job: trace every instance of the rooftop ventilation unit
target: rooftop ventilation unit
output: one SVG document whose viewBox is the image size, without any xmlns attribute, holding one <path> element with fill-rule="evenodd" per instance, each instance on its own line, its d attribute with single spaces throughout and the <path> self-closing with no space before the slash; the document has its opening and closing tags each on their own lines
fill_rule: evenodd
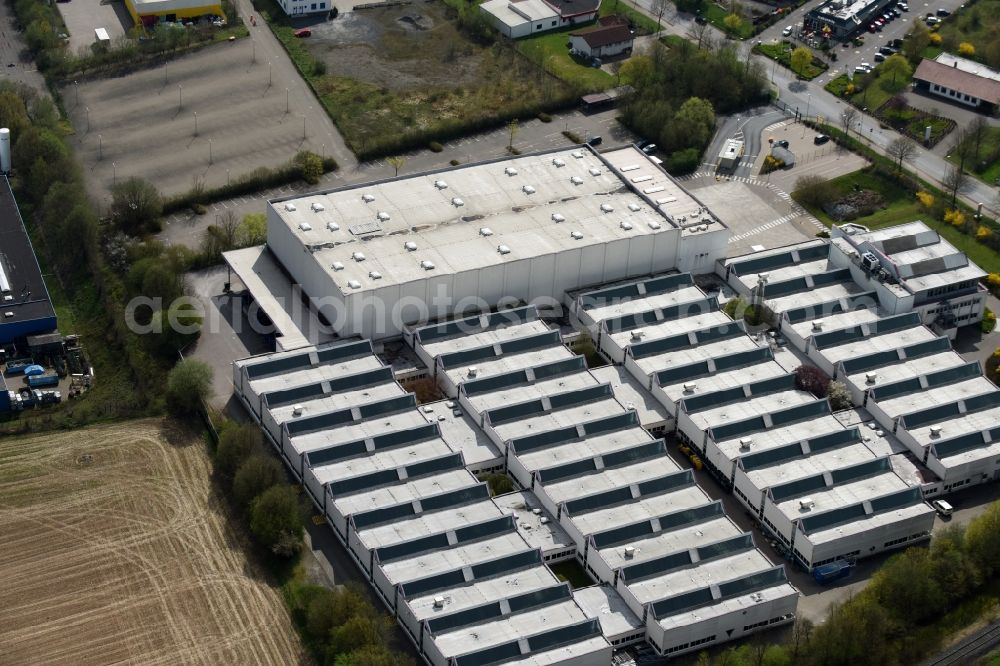
<svg viewBox="0 0 1000 666">
<path fill-rule="evenodd" d="M 533 194 L 537 191 L 536 190 L 533 186 L 529 185 L 525 185 L 522 187 L 522 191 L 526 194 L 531 195 L 529 194 Z"/>
<path fill-rule="evenodd" d="M 575 185 L 580 185 L 584 182 L 582 178 L 578 176 L 572 176 L 570 179 L 571 183 Z"/>
<path fill-rule="evenodd" d="M 570 235 L 574 239 L 579 240 L 583 238 L 583 233 L 579 231 L 572 231 Z"/>
<path fill-rule="evenodd" d="M 457 207 L 461 207 L 464 206 L 464 201 L 460 198 L 456 197 L 451 200 L 452 204 Z"/>
<path fill-rule="evenodd" d="M 634 546 L 625 546 L 624 551 L 624 557 L 628 559 L 634 557 L 635 551 Z"/>
<path fill-rule="evenodd" d="M 494 233 L 491 228 L 487 227 L 482 227 L 479 231 L 480 235 L 485 237 L 492 236 Z"/>
<path fill-rule="evenodd" d="M 446 181 L 442 180 L 435 180 L 434 185 L 437 189 L 442 190 L 447 189 L 448 185 Z"/>
<path fill-rule="evenodd" d="M 408 241 L 404 243 L 404 249 L 411 252 L 416 250 L 418 245 L 414 242 L 412 241 Z"/>
<path fill-rule="evenodd" d="M 327 229 L 332 232 L 334 231 L 338 231 L 340 228 L 339 224 L 331 221 L 327 223 Z"/>
<path fill-rule="evenodd" d="M 812 330 L 815 331 L 822 331 L 824 322 L 823 320 L 814 320 L 812 324 Z"/>
<path fill-rule="evenodd" d="M 868 271 L 876 270 L 880 265 L 878 257 L 874 253 L 866 252 L 861 257 L 861 266 Z"/>
<path fill-rule="evenodd" d="M 504 171 L 505 174 L 509 176 L 513 176 L 517 175 L 518 172 L 516 168 L 512 167 L 506 167 Z"/>
<path fill-rule="evenodd" d="M 752 444 L 753 439 L 749 437 L 745 437 L 740 439 L 740 450 L 749 450 Z"/>
<path fill-rule="evenodd" d="M 312 230 L 312 229 L 311 225 L 307 222 L 303 222 L 298 225 L 300 230 L 304 232 L 307 232 Z"/>
<path fill-rule="evenodd" d="M 689 393 L 694 392 L 697 387 L 697 383 L 685 383 L 683 386 L 684 392 Z"/>
<path fill-rule="evenodd" d="M 476 366 L 471 366 L 470 368 L 469 366 L 467 373 L 468 377 L 473 378 L 477 377 L 478 373 L 478 370 Z"/>
<path fill-rule="evenodd" d="M 439 609 L 444 607 L 445 601 L 444 597 L 440 596 L 435 596 L 433 602 L 433 607 Z"/>
<path fill-rule="evenodd" d="M 631 331 L 631 339 L 634 341 L 641 340 L 645 332 L 641 329 L 636 329 Z"/>
<path fill-rule="evenodd" d="M 936 438 L 941 436 L 942 429 L 942 425 L 934 425 L 930 427 L 930 433 L 931 437 Z"/>
<path fill-rule="evenodd" d="M 866 375 L 866 384 L 875 384 L 877 377 L 877 373 L 873 372 L 867 372 Z"/>
<path fill-rule="evenodd" d="M 554 222 L 559 223 L 564 222 L 565 218 L 562 214 L 558 213 L 552 213 L 551 218 Z"/>
<path fill-rule="evenodd" d="M 610 204 L 606 203 L 602 203 L 600 207 L 600 210 L 605 213 L 609 213 L 614 211 L 614 207 Z"/>
<path fill-rule="evenodd" d="M 374 280 L 378 280 L 382 278 L 382 276 L 380 272 L 376 271 L 370 271 L 369 273 L 369 277 Z"/>
<path fill-rule="evenodd" d="M 635 411 L 636 407 L 634 403 L 632 402 L 627 402 L 625 406 L 626 410 L 631 411 Z"/>
<path fill-rule="evenodd" d="M 557 167 L 562 167 L 566 165 L 565 161 L 560 158 L 554 158 L 552 161 L 553 165 Z"/>
<path fill-rule="evenodd" d="M 807 511 L 811 509 L 816 505 L 813 499 L 809 497 L 804 497 L 799 500 L 800 510 Z"/>
<path fill-rule="evenodd" d="M 573 151 L 571 154 L 574 158 L 579 159 L 583 158 L 585 154 L 581 151 L 577 150 L 578 151 Z"/>
<path fill-rule="evenodd" d="M 293 203 L 289 202 L 284 204 L 285 211 L 292 212 L 296 211 L 296 207 Z"/>
<path fill-rule="evenodd" d="M 321 212 L 325 210 L 325 206 L 323 204 L 316 202 L 315 202 L 311 204 L 311 209 L 315 212 Z"/>
<path fill-rule="evenodd" d="M 542 525 L 548 524 L 550 522 L 548 517 L 542 516 L 539 521 Z"/>
<path fill-rule="evenodd" d="M 420 262 L 421 267 L 426 270 L 431 270 L 435 268 L 435 264 L 429 260 L 424 260 Z"/>
<path fill-rule="evenodd" d="M 343 263 L 339 261 L 334 261 L 331 266 L 334 271 L 340 271 L 344 269 L 344 265 Z"/>
<path fill-rule="evenodd" d="M 352 253 L 352 257 L 355 261 L 360 262 L 365 260 L 366 258 L 364 254 L 364 253 L 356 251 L 356 252 Z"/>
<path fill-rule="evenodd" d="M 540 515 L 541 513 L 541 509 L 539 508 L 534 508 L 531 510 L 534 515 Z"/>
<path fill-rule="evenodd" d="M 502 255 L 510 254 L 511 250 L 509 246 L 504 245 L 499 245 L 497 248 L 498 253 Z"/>
<path fill-rule="evenodd" d="M 628 205 L 629 210 L 633 212 L 637 212 L 641 210 L 641 206 L 631 201 Z"/>
<path fill-rule="evenodd" d="M 591 166 L 588 170 L 589 173 L 593 176 L 600 176 L 602 172 L 599 168 Z"/>
<path fill-rule="evenodd" d="M 377 213 L 377 219 L 381 221 L 386 221 L 390 220 L 390 214 L 386 212 L 382 211 L 381 211 Z"/>
<path fill-rule="evenodd" d="M 299 417 L 303 412 L 303 407 L 301 404 L 297 404 L 293 406 L 293 416 Z"/>
<path fill-rule="evenodd" d="M 374 201 L 375 199 L 374 195 L 370 194 L 363 194 L 362 196 L 362 200 L 366 203 L 370 203 Z"/>
<path fill-rule="evenodd" d="M 658 230 L 661 228 L 661 224 L 659 222 L 655 221 L 650 221 L 648 224 L 649 227 L 654 230 Z"/>
<path fill-rule="evenodd" d="M 702 224 L 698 226 L 698 229 L 701 231 L 707 231 L 708 227 L 708 225 L 706 224 Z"/>
<path fill-rule="evenodd" d="M 348 281 L 348 286 L 353 289 L 360 289 L 362 284 L 358 281 L 353 279 Z"/>
<path fill-rule="evenodd" d="M 626 221 L 622 221 L 620 224 L 620 228 L 627 231 L 633 229 L 633 225 L 630 223 Z"/>
</svg>

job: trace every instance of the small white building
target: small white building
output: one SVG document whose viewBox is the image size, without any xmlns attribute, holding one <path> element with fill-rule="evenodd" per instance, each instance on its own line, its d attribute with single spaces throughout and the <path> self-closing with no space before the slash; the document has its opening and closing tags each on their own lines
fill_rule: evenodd
<svg viewBox="0 0 1000 666">
<path fill-rule="evenodd" d="M 724 144 L 722 149 L 718 157 L 718 168 L 724 170 L 735 170 L 739 163 L 744 153 L 744 141 L 736 139 L 728 139 Z"/>
</svg>

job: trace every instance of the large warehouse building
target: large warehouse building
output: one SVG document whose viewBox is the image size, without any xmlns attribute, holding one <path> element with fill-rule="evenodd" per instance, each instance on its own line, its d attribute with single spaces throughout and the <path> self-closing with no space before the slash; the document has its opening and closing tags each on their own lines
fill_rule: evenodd
<svg viewBox="0 0 1000 666">
<path fill-rule="evenodd" d="M 272 201 L 268 206 L 268 249 L 339 335 L 381 339 L 400 335 L 404 326 L 458 313 L 484 311 L 504 302 L 536 302 L 553 305 L 567 290 L 675 269 L 708 274 L 726 251 L 729 230 L 640 150 L 630 147 L 600 154 L 586 146 L 494 161 Z M 247 284 L 255 283 L 255 258 L 243 251 L 226 254 L 231 267 Z M 266 313 L 274 307 L 260 288 L 252 293 Z"/>
</svg>

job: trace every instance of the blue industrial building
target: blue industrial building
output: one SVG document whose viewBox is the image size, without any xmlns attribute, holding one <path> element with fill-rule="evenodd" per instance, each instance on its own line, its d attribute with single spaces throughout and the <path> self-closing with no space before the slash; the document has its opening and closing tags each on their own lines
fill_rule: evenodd
<svg viewBox="0 0 1000 666">
<path fill-rule="evenodd" d="M 7 178 L 3 177 L 0 187 L 0 344 L 25 341 L 26 336 L 53 331 L 57 325 L 56 316 L 36 257 Z"/>
</svg>

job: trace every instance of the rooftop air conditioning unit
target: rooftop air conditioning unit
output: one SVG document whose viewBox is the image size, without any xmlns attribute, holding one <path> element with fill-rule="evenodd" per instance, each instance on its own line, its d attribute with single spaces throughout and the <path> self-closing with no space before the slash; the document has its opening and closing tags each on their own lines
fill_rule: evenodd
<svg viewBox="0 0 1000 666">
<path fill-rule="evenodd" d="M 558 213 L 552 213 L 551 218 L 554 222 L 559 223 L 564 222 L 565 218 L 562 214 Z"/>
<path fill-rule="evenodd" d="M 447 189 L 448 185 L 446 181 L 442 180 L 436 180 L 434 184 L 435 187 L 440 190 Z"/>
<path fill-rule="evenodd" d="M 571 153 L 571 154 L 574 158 L 579 159 L 583 158 L 584 154 L 580 151 L 578 150 Z"/>
<path fill-rule="evenodd" d="M 369 277 L 374 280 L 377 280 L 382 278 L 382 276 L 380 272 L 376 271 L 370 271 L 369 273 Z"/>
<path fill-rule="evenodd" d="M 336 261 L 332 263 L 332 269 L 335 271 L 339 271 L 344 269 L 344 265 L 342 262 Z"/>
<path fill-rule="evenodd" d="M 823 325 L 824 324 L 823 320 L 815 320 L 812 325 L 812 330 L 815 331 L 822 331 Z"/>
<path fill-rule="evenodd" d="M 433 606 L 438 609 L 443 608 L 445 601 L 444 597 L 440 596 L 435 596 L 433 602 Z"/>
<path fill-rule="evenodd" d="M 348 286 L 353 289 L 360 289 L 362 284 L 358 281 L 353 279 L 348 281 Z"/>
<path fill-rule="evenodd" d="M 291 212 L 297 211 L 296 210 L 296 206 L 292 203 L 288 202 L 290 203 L 286 203 L 284 207 L 286 211 Z"/>
<path fill-rule="evenodd" d="M 549 523 L 549 518 L 544 516 L 543 515 L 540 519 L 540 524 L 544 525 Z"/>
<path fill-rule="evenodd" d="M 570 236 L 574 239 L 579 240 L 583 238 L 583 236 L 582 232 L 578 231 L 572 231 Z"/>
<path fill-rule="evenodd" d="M 628 231 L 633 229 L 633 225 L 629 222 L 623 220 L 620 224 L 620 228 L 623 230 Z"/>
<path fill-rule="evenodd" d="M 533 194 L 537 191 L 536 190 L 533 186 L 529 185 L 525 185 L 522 187 L 522 191 L 526 194 L 531 195 L 529 194 Z"/>
<path fill-rule="evenodd" d="M 873 372 L 867 372 L 866 375 L 866 384 L 875 384 L 877 377 L 877 373 Z"/>
<path fill-rule="evenodd" d="M 658 230 L 661 228 L 661 224 L 659 222 L 655 221 L 649 221 L 648 224 L 649 227 L 654 230 Z"/>
<path fill-rule="evenodd" d="M 629 210 L 633 212 L 638 212 L 642 207 L 634 202 L 630 202 L 628 205 Z"/>
<path fill-rule="evenodd" d="M 315 202 L 311 204 L 311 209 L 315 212 L 321 212 L 325 210 L 325 205 L 324 207 L 322 203 Z"/>
<path fill-rule="evenodd" d="M 575 185 L 580 185 L 583 183 L 583 179 L 581 177 L 577 176 L 572 176 L 570 179 L 571 183 Z"/>
<path fill-rule="evenodd" d="M 297 404 L 293 406 L 293 416 L 300 416 L 303 412 L 303 407 L 301 404 Z"/>
<path fill-rule="evenodd" d="M 752 444 L 753 439 L 749 437 L 745 437 L 740 439 L 740 450 L 749 450 Z"/>
<path fill-rule="evenodd" d="M 631 340 L 641 340 L 644 334 L 643 330 L 639 329 L 634 329 L 636 330 L 631 331 Z"/>
<path fill-rule="evenodd" d="M 473 366 L 468 368 L 468 372 L 467 373 L 469 378 L 474 378 L 478 375 L 478 371 L 477 367 Z"/>
<path fill-rule="evenodd" d="M 302 222 L 298 225 L 301 231 L 306 232 L 311 231 L 312 229 L 311 225 L 307 222 Z"/>
<path fill-rule="evenodd" d="M 602 172 L 601 171 L 598 167 L 591 166 L 588 170 L 589 173 L 593 176 L 600 176 Z"/>
<path fill-rule="evenodd" d="M 370 203 L 374 201 L 375 199 L 374 195 L 370 194 L 365 194 L 361 197 L 365 203 Z"/>
<path fill-rule="evenodd" d="M 554 158 L 552 161 L 553 165 L 557 167 L 562 167 L 566 165 L 565 161 L 560 158 Z"/>
<path fill-rule="evenodd" d="M 428 260 L 424 260 L 420 262 L 421 267 L 425 269 L 426 270 L 431 270 L 435 268 L 435 264 L 432 261 Z"/>
<path fill-rule="evenodd" d="M 327 223 L 327 227 L 329 231 L 338 231 L 340 228 L 339 224 L 331 221 Z"/>
<path fill-rule="evenodd" d="M 357 251 L 352 253 L 352 257 L 355 261 L 359 262 L 364 261 L 366 257 L 365 257 L 364 253 L 360 252 L 361 251 Z"/>
<path fill-rule="evenodd" d="M 381 211 L 377 213 L 377 219 L 381 221 L 386 221 L 390 220 L 390 214 L 386 212 L 382 211 Z"/>
<path fill-rule="evenodd" d="M 534 515 L 540 515 L 541 513 L 541 509 L 539 508 L 534 508 L 533 507 L 532 512 Z"/>
<path fill-rule="evenodd" d="M 480 235 L 485 237 L 492 236 L 494 232 L 491 228 L 487 227 L 482 227 L 479 231 Z"/>
<path fill-rule="evenodd" d="M 937 438 L 941 436 L 942 429 L 942 425 L 934 425 L 930 427 L 930 431 L 931 437 Z"/>
<path fill-rule="evenodd" d="M 412 241 L 408 241 L 404 243 L 404 248 L 408 251 L 415 251 L 417 248 L 417 244 Z"/>
<path fill-rule="evenodd" d="M 685 383 L 683 386 L 684 391 L 688 393 L 692 392 L 697 388 L 697 384 L 695 383 Z"/>
<path fill-rule="evenodd" d="M 800 508 L 801 510 L 805 511 L 809 510 L 815 506 L 815 503 L 813 499 L 809 497 L 804 497 L 799 500 Z"/>
<path fill-rule="evenodd" d="M 873 270 L 879 267 L 880 263 L 876 255 L 870 252 L 866 252 L 861 257 L 861 266 L 869 271 Z"/>
<path fill-rule="evenodd" d="M 634 546 L 625 546 L 624 551 L 624 558 L 630 558 L 634 557 L 635 551 Z"/>
<path fill-rule="evenodd" d="M 516 168 L 507 166 L 509 167 L 505 167 L 504 173 L 509 176 L 513 176 L 517 175 L 518 172 Z"/>
<path fill-rule="evenodd" d="M 508 254 L 512 251 L 511 250 L 508 246 L 504 245 L 500 245 L 496 248 L 499 254 L 504 255 Z"/>
<path fill-rule="evenodd" d="M 464 202 L 465 201 L 460 198 L 456 197 L 452 199 L 452 204 L 456 207 L 460 207 L 464 206 Z"/>
</svg>

